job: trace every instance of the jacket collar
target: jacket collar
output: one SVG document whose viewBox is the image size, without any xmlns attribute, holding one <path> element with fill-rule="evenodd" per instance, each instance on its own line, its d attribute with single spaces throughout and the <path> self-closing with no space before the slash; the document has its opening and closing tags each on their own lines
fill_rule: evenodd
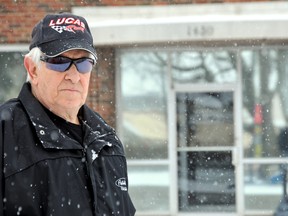
<svg viewBox="0 0 288 216">
<path fill-rule="evenodd" d="M 58 129 L 53 122 L 48 116 L 40 102 L 35 98 L 31 92 L 31 85 L 27 81 L 23 86 L 18 98 L 23 105 L 35 129 L 35 131 L 40 141 L 44 148 L 59 149 L 83 149 L 83 146 L 76 141 L 67 136 Z M 81 109 L 79 113 L 82 121 L 85 128 L 85 137 L 84 139 L 87 145 L 92 142 L 96 139 L 112 132 L 113 132 L 113 129 L 107 125 L 101 117 L 85 105 Z"/>
</svg>

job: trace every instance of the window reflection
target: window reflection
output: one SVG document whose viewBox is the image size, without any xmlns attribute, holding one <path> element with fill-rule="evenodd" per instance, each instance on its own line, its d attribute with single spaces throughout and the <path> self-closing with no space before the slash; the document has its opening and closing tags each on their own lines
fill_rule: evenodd
<svg viewBox="0 0 288 216">
<path fill-rule="evenodd" d="M 153 166 L 148 165 L 144 166 L 128 166 L 129 174 L 129 193 L 134 202 L 136 208 L 138 212 L 147 212 L 154 211 L 158 212 L 163 211 L 167 211 L 169 208 L 169 186 L 170 182 L 169 177 L 168 166 L 155 165 Z"/>
<path fill-rule="evenodd" d="M 134 53 L 123 53 L 121 56 L 121 86 L 122 94 L 121 105 L 123 121 L 123 127 L 121 130 L 123 143 L 125 143 L 126 152 L 128 158 L 147 159 L 152 159 L 167 158 L 168 151 L 167 142 L 167 114 L 165 81 L 166 65 L 166 55 L 162 53 L 144 52 Z"/>
<path fill-rule="evenodd" d="M 216 212 L 231 212 L 235 211 L 235 186 L 234 167 L 232 164 L 232 156 L 230 151 L 226 152 L 222 151 L 208 151 L 209 147 L 222 146 L 234 146 L 233 96 L 233 92 L 201 92 L 197 93 L 177 93 L 177 125 L 178 151 L 178 178 L 179 200 L 179 211 Z M 197 151 L 196 147 L 208 147 L 206 151 Z M 184 148 L 186 147 L 195 147 L 193 148 Z"/>
<path fill-rule="evenodd" d="M 223 48 L 217 50 L 204 48 L 200 50 L 171 52 L 137 52 L 133 51 L 121 53 L 121 112 L 123 119 L 121 130 L 122 139 L 129 159 L 167 159 L 167 128 L 169 124 L 166 113 L 167 105 L 166 98 L 170 97 L 165 88 L 165 82 L 171 71 L 172 84 L 219 84 L 220 90 L 215 92 L 188 93 L 184 92 L 176 93 L 176 108 L 175 119 L 177 119 L 177 142 L 171 145 L 177 145 L 178 149 L 176 158 L 179 184 L 179 203 L 178 210 L 183 211 L 208 211 L 213 208 L 222 211 L 235 211 L 235 206 L 232 189 L 227 193 L 221 193 L 227 205 L 217 203 L 211 194 L 205 195 L 204 191 L 197 193 L 201 188 L 193 178 L 197 176 L 199 182 L 203 182 L 202 173 L 212 176 L 203 184 L 211 184 L 210 189 L 214 187 L 213 183 L 220 184 L 228 184 L 227 178 L 233 182 L 234 166 L 230 165 L 223 170 L 210 164 L 207 158 L 210 151 L 191 151 L 200 147 L 206 148 L 215 147 L 234 147 L 234 127 L 240 125 L 233 118 L 233 92 L 221 92 L 221 84 L 241 82 L 242 100 L 241 107 L 237 107 L 240 112 L 242 125 L 235 130 L 243 132 L 239 147 L 244 149 L 238 161 L 244 165 L 244 173 L 240 169 L 240 175 L 235 177 L 244 177 L 244 193 L 245 211 L 273 211 L 279 203 L 282 190 L 279 175 L 279 164 L 273 159 L 288 157 L 288 146 L 287 134 L 288 122 L 288 52 L 287 48 L 263 47 L 253 49 L 236 48 L 238 52 Z M 231 151 L 214 153 L 208 157 L 219 159 L 218 164 L 225 164 L 223 159 L 231 157 Z M 271 164 L 256 164 L 258 159 L 271 160 Z M 215 170 L 227 177 L 225 181 L 215 174 Z M 144 173 L 147 178 L 152 177 L 153 173 Z M 139 200 L 139 207 L 145 211 L 144 206 Z M 252 159 L 250 163 L 246 164 L 246 158 Z M 238 105 L 241 98 L 234 98 Z M 241 80 L 237 80 L 237 74 L 241 74 Z M 135 193 L 144 193 L 143 188 Z M 233 202 L 226 201 L 229 196 Z M 171 182 L 168 187 L 175 187 Z M 132 190 L 138 190 L 134 186 Z"/>
<path fill-rule="evenodd" d="M 244 168 L 245 181 L 244 190 L 245 210 L 263 211 L 267 210 L 274 211 L 279 204 L 280 200 L 283 196 L 283 178 L 281 170 L 281 166 L 278 164 L 247 164 Z M 259 176 L 258 170 L 266 170 L 261 174 L 263 174 L 260 179 Z"/>
<path fill-rule="evenodd" d="M 172 61 L 172 69 L 173 81 L 177 83 L 231 83 L 236 82 L 236 54 L 233 52 L 219 50 L 217 51 L 205 51 L 181 51 L 172 53 L 171 57 Z"/>
<path fill-rule="evenodd" d="M 246 50 L 241 53 L 242 66 L 243 104 L 243 124 L 244 131 L 243 138 L 243 142 L 245 157 L 259 158 L 266 157 L 274 157 L 283 156 L 279 142 L 279 138 L 281 131 L 287 127 L 288 107 L 287 85 L 288 81 L 288 53 L 286 50 L 278 49 L 263 49 L 259 50 Z"/>
<path fill-rule="evenodd" d="M 271 158 L 286 158 L 288 155 L 287 116 L 288 118 L 288 91 L 287 87 L 288 79 L 288 51 L 284 49 L 265 48 L 257 50 L 245 50 L 241 52 L 242 77 L 243 109 L 243 140 L 242 144 L 245 158 L 260 159 L 271 159 L 271 164 L 258 164 L 257 162 L 249 164 L 245 164 L 244 173 L 245 209 L 248 211 L 275 211 L 283 195 L 283 177 L 281 174 L 281 165 Z"/>
<path fill-rule="evenodd" d="M 233 146 L 234 142 L 233 101 L 232 92 L 207 92 L 203 93 L 177 93 L 177 99 L 178 137 L 178 146 L 181 147 L 189 146 L 196 147 L 211 146 L 209 147 L 218 146 Z"/>
<path fill-rule="evenodd" d="M 178 179 L 179 195 L 179 211 L 212 212 L 230 212 L 235 211 L 235 185 L 234 168 L 232 165 L 232 161 L 231 152 L 183 152 L 178 152 L 179 164 L 178 173 L 179 181 Z"/>
<path fill-rule="evenodd" d="M 0 103 L 1 103 L 11 98 L 17 97 L 20 90 L 26 78 L 26 73 L 25 69 L 23 65 L 23 53 L 19 52 L 1 52 L 0 55 Z"/>
</svg>

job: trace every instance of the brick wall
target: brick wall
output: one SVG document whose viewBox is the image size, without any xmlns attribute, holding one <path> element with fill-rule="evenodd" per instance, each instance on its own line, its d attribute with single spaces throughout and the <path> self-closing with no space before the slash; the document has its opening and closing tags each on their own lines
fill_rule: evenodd
<svg viewBox="0 0 288 216">
<path fill-rule="evenodd" d="M 45 14 L 49 13 L 62 12 L 60 11 L 70 12 L 73 6 L 112 6 L 135 5 L 156 5 L 179 4 L 189 4 L 223 2 L 249 2 L 249 0 L 1 0 L 0 9 L 1 30 L 0 33 L 0 44 L 6 44 L 21 43 L 28 44 L 30 40 L 30 34 L 33 27 Z M 103 47 L 98 49 L 99 59 L 96 70 L 93 73 L 91 78 L 90 91 L 87 101 L 88 105 L 101 114 L 110 125 L 115 126 L 115 78 L 114 49 L 109 47 L 105 48 Z"/>
<path fill-rule="evenodd" d="M 91 75 L 89 96 L 87 100 L 87 105 L 101 114 L 104 119 L 112 126 L 115 127 L 115 68 L 115 49 L 107 47 L 105 48 L 97 48 L 96 50 L 98 55 L 98 59 L 97 64 L 95 69 Z"/>
</svg>

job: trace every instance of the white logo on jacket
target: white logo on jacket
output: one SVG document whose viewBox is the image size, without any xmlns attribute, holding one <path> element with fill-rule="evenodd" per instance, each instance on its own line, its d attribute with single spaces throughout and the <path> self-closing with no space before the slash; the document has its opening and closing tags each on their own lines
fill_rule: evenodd
<svg viewBox="0 0 288 216">
<path fill-rule="evenodd" d="M 126 178 L 122 177 L 123 178 L 120 178 L 115 181 L 115 185 L 121 188 L 122 191 L 127 191 L 128 189 L 127 190 L 127 185 Z"/>
</svg>

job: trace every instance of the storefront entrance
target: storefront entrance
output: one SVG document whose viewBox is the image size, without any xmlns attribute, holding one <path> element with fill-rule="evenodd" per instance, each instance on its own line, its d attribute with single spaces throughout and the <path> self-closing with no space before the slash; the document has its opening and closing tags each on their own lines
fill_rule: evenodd
<svg viewBox="0 0 288 216">
<path fill-rule="evenodd" d="M 235 169 L 232 163 L 232 150 L 234 146 L 234 131 L 233 108 L 233 96 L 232 92 L 203 92 L 199 93 L 177 93 L 177 126 L 178 132 L 177 137 L 178 141 L 177 146 L 178 165 L 179 211 L 196 211 L 203 212 L 210 211 L 231 212 L 235 211 Z"/>
<path fill-rule="evenodd" d="M 238 183 L 241 178 L 237 163 L 239 155 L 235 135 L 236 128 L 238 123 L 235 115 L 237 103 L 235 99 L 235 88 L 229 85 L 211 85 L 210 89 L 208 84 L 203 87 L 197 86 L 197 90 L 190 85 L 181 86 L 175 88 L 175 122 L 176 132 L 176 160 L 177 192 L 178 201 L 177 214 L 182 215 L 198 215 L 209 215 L 217 213 L 225 213 L 225 215 L 237 215 L 238 202 L 237 193 Z"/>
<path fill-rule="evenodd" d="M 190 49 L 177 47 L 178 49 L 150 51 L 144 50 L 123 50 L 121 54 L 121 94 L 119 107 L 122 108 L 118 127 L 129 159 L 130 191 L 138 210 L 138 215 L 149 215 L 194 216 L 245 216 L 269 216 L 273 215 L 283 195 L 283 178 L 280 167 L 287 162 L 287 95 L 287 62 L 288 54 L 287 47 L 261 47 L 250 49 L 244 47 L 235 49 L 229 48 L 208 48 Z M 143 200 L 152 200 L 144 203 Z"/>
</svg>

